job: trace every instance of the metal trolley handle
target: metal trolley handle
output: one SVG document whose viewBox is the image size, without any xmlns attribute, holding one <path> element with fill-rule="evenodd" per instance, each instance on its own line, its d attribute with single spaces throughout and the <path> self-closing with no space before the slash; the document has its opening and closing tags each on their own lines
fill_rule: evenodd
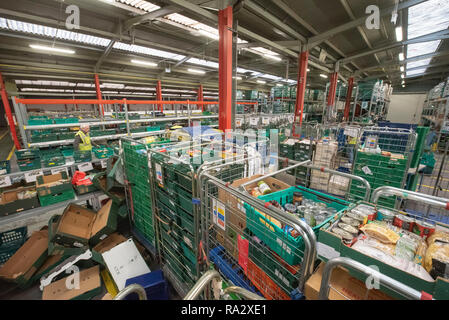
<svg viewBox="0 0 449 320">
<path fill-rule="evenodd" d="M 338 266 L 342 266 L 354 269 L 366 275 L 378 280 L 380 284 L 391 290 L 392 290 L 401 294 L 406 298 L 410 300 L 419 300 L 428 295 L 407 286 L 402 283 L 387 276 L 371 268 L 349 258 L 343 257 L 339 257 L 329 260 L 326 264 L 323 273 L 319 295 L 319 300 L 328 300 L 330 288 L 329 282 L 331 277 L 332 271 Z"/>
<path fill-rule="evenodd" d="M 145 290 L 141 285 L 135 284 L 131 284 L 123 289 L 115 296 L 113 300 L 122 300 L 127 296 L 132 293 L 137 293 L 139 298 L 139 300 L 147 300 L 147 296 Z"/>
<path fill-rule="evenodd" d="M 420 193 L 403 189 L 388 186 L 384 186 L 378 188 L 374 190 L 372 196 L 371 201 L 373 204 L 377 204 L 377 202 L 382 195 L 395 195 L 400 197 L 404 199 L 408 199 L 422 202 L 431 205 L 446 208 L 444 209 L 449 210 L 449 199 L 442 198 Z"/>
<path fill-rule="evenodd" d="M 205 273 L 201 277 L 187 294 L 183 300 L 194 300 L 198 298 L 198 297 L 203 291 L 208 284 L 214 279 L 218 280 L 222 280 L 221 276 L 218 271 L 214 270 L 210 270 Z M 224 294 L 234 293 L 238 294 L 245 298 L 249 300 L 266 300 L 260 296 L 241 287 L 235 286 L 230 286 L 224 290 Z"/>
</svg>

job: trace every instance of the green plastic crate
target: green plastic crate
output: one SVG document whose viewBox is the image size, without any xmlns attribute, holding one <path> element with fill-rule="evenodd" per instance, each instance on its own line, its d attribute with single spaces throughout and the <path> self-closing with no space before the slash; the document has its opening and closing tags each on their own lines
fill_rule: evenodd
<svg viewBox="0 0 449 320">
<path fill-rule="evenodd" d="M 31 159 L 40 158 L 40 150 L 38 149 L 27 149 L 23 150 L 16 150 L 15 153 L 16 157 L 18 160 L 22 160 Z"/>
<path fill-rule="evenodd" d="M 51 194 L 44 196 L 39 196 L 39 201 L 41 205 L 42 206 L 46 206 L 65 201 L 70 200 L 75 198 L 75 194 L 73 189 L 71 190 L 67 190 L 60 193 Z"/>
<path fill-rule="evenodd" d="M 17 160 L 18 168 L 19 166 L 20 171 L 27 171 L 39 169 L 42 167 L 41 160 L 40 158 L 34 158 L 36 159 L 26 160 Z"/>
<path fill-rule="evenodd" d="M 46 117 L 40 117 L 42 118 L 37 118 L 31 119 L 31 117 L 28 121 L 28 125 L 30 126 L 35 125 L 46 125 L 53 124 L 53 119 L 49 119 Z"/>
<path fill-rule="evenodd" d="M 75 139 L 75 137 L 76 133 L 68 132 L 64 132 L 66 133 L 58 133 L 58 140 L 70 140 Z"/>
<path fill-rule="evenodd" d="M 75 162 L 75 163 L 79 163 L 91 161 L 92 159 L 92 153 L 89 151 L 74 151 L 73 155 Z"/>
<path fill-rule="evenodd" d="M 62 154 L 61 156 L 57 156 L 47 157 L 43 158 L 42 162 L 44 167 L 51 167 L 64 165 L 66 163 L 65 158 Z"/>
<path fill-rule="evenodd" d="M 296 265 L 300 263 L 302 259 L 304 247 L 304 243 L 303 238 L 299 236 L 296 238 L 292 237 L 288 232 L 283 230 L 265 218 L 262 214 L 246 203 L 243 204 L 246 210 L 246 216 L 247 228 L 279 255 L 290 265 Z M 258 198 L 267 202 L 274 200 L 282 205 L 292 201 L 294 192 L 301 192 L 304 198 L 319 202 L 326 203 L 328 207 L 332 207 L 336 209 L 340 212 L 346 209 L 349 204 L 349 202 L 315 191 L 300 186 L 296 186 L 260 197 Z M 319 229 L 329 223 L 335 217 L 329 217 L 320 225 L 313 227 L 314 232 L 317 233 Z"/>
<path fill-rule="evenodd" d="M 7 174 L 11 173 L 10 172 L 10 161 L 8 160 L 4 160 L 6 161 L 0 161 L 0 175 Z"/>
<path fill-rule="evenodd" d="M 100 146 L 102 147 L 94 148 L 92 150 L 96 158 L 101 159 L 107 158 L 111 157 L 114 153 L 114 150 L 111 148 L 104 146 Z"/>
<path fill-rule="evenodd" d="M 69 117 L 67 118 L 55 118 L 54 120 L 55 124 L 64 124 L 75 123 L 79 123 L 79 119 L 74 117 Z"/>
</svg>

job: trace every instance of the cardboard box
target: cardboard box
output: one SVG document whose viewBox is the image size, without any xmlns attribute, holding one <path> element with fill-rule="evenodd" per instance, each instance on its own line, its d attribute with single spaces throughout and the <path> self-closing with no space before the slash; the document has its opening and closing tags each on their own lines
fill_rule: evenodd
<svg viewBox="0 0 449 320">
<path fill-rule="evenodd" d="M 100 242 L 95 246 L 92 249 L 92 259 L 97 262 L 103 265 L 105 265 L 105 263 L 102 257 L 102 254 L 107 251 L 111 249 L 121 243 L 126 241 L 128 239 L 118 233 L 113 233 Z"/>
<path fill-rule="evenodd" d="M 101 293 L 101 283 L 99 266 L 98 265 L 91 268 L 83 270 L 79 272 L 79 288 L 68 288 L 66 282 L 70 278 L 74 278 L 74 274 L 54 282 L 45 287 L 43 291 L 42 300 L 87 300 Z"/>
<path fill-rule="evenodd" d="M 49 255 L 42 266 L 35 273 L 32 278 L 32 283 L 39 280 L 44 275 L 60 264 L 65 260 L 71 256 L 62 254 L 57 254 L 55 255 Z"/>
<path fill-rule="evenodd" d="M 18 194 L 25 191 L 36 191 L 36 187 L 21 187 L 16 189 L 5 191 L 1 194 L 0 203 L 0 216 L 4 216 L 15 213 L 34 208 L 39 207 L 40 205 L 37 194 L 33 197 L 26 199 L 19 199 Z"/>
<path fill-rule="evenodd" d="M 329 300 L 395 300 L 377 289 L 368 290 L 365 283 L 351 276 L 347 270 L 341 267 L 338 267 L 333 270 L 330 281 Z M 307 300 L 318 300 L 323 271 L 324 269 L 325 263 L 321 263 L 315 273 L 306 281 L 304 293 Z"/>
<path fill-rule="evenodd" d="M 97 213 L 93 211 L 72 203 L 67 206 L 55 229 L 51 231 L 53 237 L 52 237 L 51 241 L 57 244 L 80 248 L 84 247 L 88 247 L 88 244 L 95 245 L 105 238 L 110 234 L 116 230 L 117 224 L 117 217 L 114 211 L 116 208 L 113 204 L 112 200 L 109 200 Z"/>
<path fill-rule="evenodd" d="M 128 279 L 151 272 L 151 271 L 143 259 L 132 239 L 128 239 L 128 240 L 103 253 L 102 256 L 109 271 L 116 285 L 118 290 L 124 289 L 127 278 Z"/>
<path fill-rule="evenodd" d="M 44 196 L 48 195 L 61 193 L 68 190 L 73 190 L 71 182 L 68 177 L 66 172 L 61 172 L 56 174 L 45 176 L 40 176 L 36 177 L 36 189 L 39 196 Z"/>
<path fill-rule="evenodd" d="M 109 186 L 111 185 L 110 180 L 114 180 L 106 176 L 106 172 L 102 172 L 95 175 L 92 180 L 94 184 L 97 188 L 105 193 L 109 197 L 118 205 L 122 205 L 126 201 L 126 197 L 124 188 L 117 185 L 118 184 L 113 184 L 113 186 Z"/>
<path fill-rule="evenodd" d="M 30 285 L 32 277 L 45 261 L 48 255 L 47 248 L 48 250 L 48 230 L 42 230 L 33 233 L 29 239 L 24 244 L 0 269 L 0 278 L 9 281 L 17 283 L 20 287 L 24 288 Z"/>
</svg>

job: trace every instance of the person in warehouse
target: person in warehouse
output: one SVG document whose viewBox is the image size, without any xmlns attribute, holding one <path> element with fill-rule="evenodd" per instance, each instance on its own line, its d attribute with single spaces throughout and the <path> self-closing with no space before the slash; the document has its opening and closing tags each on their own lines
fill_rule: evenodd
<svg viewBox="0 0 449 320">
<path fill-rule="evenodd" d="M 88 124 L 83 124 L 80 126 L 80 130 L 76 133 L 74 141 L 74 150 L 77 151 L 91 151 L 92 149 L 92 143 L 96 146 L 99 146 L 94 142 L 92 142 L 89 133 L 90 132 L 90 128 Z"/>
</svg>

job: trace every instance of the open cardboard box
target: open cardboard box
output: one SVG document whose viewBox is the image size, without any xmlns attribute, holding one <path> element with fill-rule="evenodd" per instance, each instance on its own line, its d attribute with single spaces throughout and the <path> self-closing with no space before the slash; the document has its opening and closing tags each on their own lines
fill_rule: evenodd
<svg viewBox="0 0 449 320">
<path fill-rule="evenodd" d="M 43 176 L 38 176 L 36 179 L 36 189 L 39 196 L 44 196 L 52 194 L 56 194 L 61 193 L 68 190 L 72 190 L 72 185 L 70 180 L 68 177 L 66 172 L 61 172 L 51 175 Z"/>
<path fill-rule="evenodd" d="M 376 289 L 368 290 L 365 283 L 351 276 L 347 270 L 341 267 L 338 267 L 333 270 L 330 281 L 329 300 L 394 300 L 391 297 Z M 318 300 L 323 272 L 326 263 L 321 263 L 318 268 L 306 282 L 304 292 L 307 300 Z"/>
<path fill-rule="evenodd" d="M 105 263 L 102 257 L 102 254 L 107 251 L 111 249 L 121 243 L 127 241 L 127 238 L 120 234 L 115 232 L 107 237 L 92 248 L 92 259 L 97 262 L 103 265 L 105 265 Z"/>
<path fill-rule="evenodd" d="M 88 247 L 88 244 L 95 245 L 105 238 L 110 234 L 116 230 L 117 224 L 117 217 L 114 211 L 116 208 L 113 204 L 113 200 L 109 200 L 97 213 L 93 211 L 72 203 L 66 208 L 55 229 L 50 229 L 51 237 L 51 241 L 61 245 L 67 245 L 79 248 L 84 247 Z"/>
<path fill-rule="evenodd" d="M 21 187 L 16 189 L 5 191 L 2 193 L 2 197 L 0 199 L 0 216 L 4 216 L 15 213 L 41 206 L 38 199 L 37 194 L 34 197 L 25 199 L 19 199 L 18 193 L 25 191 L 34 191 L 37 189 L 34 187 Z"/>
<path fill-rule="evenodd" d="M 0 269 L 0 278 L 9 281 L 17 283 L 20 287 L 24 288 L 28 286 L 32 283 L 32 277 L 45 261 L 48 255 L 48 230 L 35 231 L 31 236 L 23 245 Z"/>
<path fill-rule="evenodd" d="M 73 274 L 50 284 L 43 289 L 42 300 L 87 300 L 93 298 L 101 293 L 101 283 L 99 266 L 98 265 L 91 268 L 83 270 L 79 272 L 79 287 L 68 288 L 66 282 L 75 276 Z"/>
<path fill-rule="evenodd" d="M 238 257 L 236 238 L 237 234 L 243 235 L 246 227 L 246 211 L 241 200 L 233 196 L 228 192 L 220 188 L 218 189 L 218 199 L 225 204 L 227 208 L 233 208 L 233 210 L 226 210 L 226 231 L 218 227 L 216 228 L 217 234 L 217 241 L 220 243 L 231 252 L 234 257 Z M 292 187 L 288 184 L 272 177 L 269 177 L 262 180 L 267 183 L 273 192 L 277 192 Z M 243 184 L 263 176 L 261 175 L 255 175 L 251 177 L 236 180 L 229 186 L 236 189 L 238 189 Z M 258 180 L 257 182 L 251 183 L 245 186 L 244 189 L 249 193 L 251 189 L 257 186 Z M 230 225 L 234 229 L 229 229 Z"/>
</svg>

